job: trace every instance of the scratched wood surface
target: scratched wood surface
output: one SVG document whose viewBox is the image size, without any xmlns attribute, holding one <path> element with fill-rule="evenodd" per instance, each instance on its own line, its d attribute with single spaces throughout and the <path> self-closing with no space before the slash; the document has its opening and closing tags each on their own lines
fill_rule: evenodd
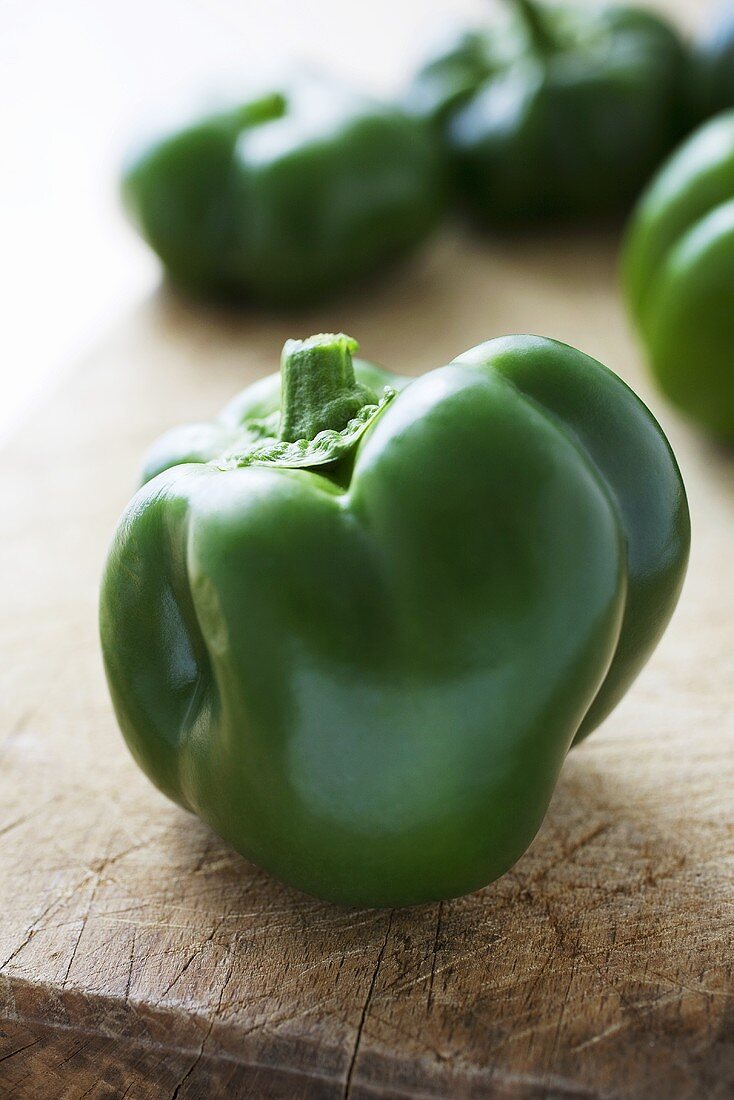
<svg viewBox="0 0 734 1100">
<path fill-rule="evenodd" d="M 22 1097 L 429 1097 L 730 1097 L 734 1088 L 733 934 L 734 930 L 734 585 L 734 458 L 700 439 L 654 392 L 639 362 L 615 291 L 615 241 L 597 235 L 532 242 L 472 241 L 450 230 L 410 265 L 367 293 L 299 318 L 222 316 L 160 295 L 140 307 L 41 407 L 5 451 L 0 462 L 0 639 L 0 1096 Z M 568 760 L 547 819 L 530 850 L 506 877 L 477 894 L 440 905 L 397 911 L 350 911 L 319 903 L 277 883 L 239 857 L 203 825 L 165 800 L 135 768 L 117 731 L 104 683 L 96 635 L 97 585 L 108 538 L 132 488 L 140 453 L 161 429 L 213 413 L 234 391 L 276 365 L 281 342 L 289 336 L 342 327 L 361 341 L 363 353 L 395 370 L 418 373 L 495 334 L 532 330 L 570 341 L 600 358 L 634 384 L 660 416 L 677 450 L 690 493 L 694 531 L 691 567 L 680 607 L 654 658 L 615 715 Z"/>
</svg>

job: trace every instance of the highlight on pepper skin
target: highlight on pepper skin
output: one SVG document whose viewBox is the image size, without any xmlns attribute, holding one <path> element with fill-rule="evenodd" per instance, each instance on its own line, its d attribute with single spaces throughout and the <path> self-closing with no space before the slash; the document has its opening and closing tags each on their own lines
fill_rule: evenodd
<svg viewBox="0 0 734 1100">
<path fill-rule="evenodd" d="M 646 661 L 675 607 L 687 562 L 689 525 L 685 491 L 668 442 L 647 408 L 618 377 L 587 355 L 552 340 L 522 335 L 492 340 L 413 381 L 356 358 L 357 342 L 341 333 L 286 342 L 279 371 L 236 396 L 216 421 L 171 431 L 145 461 L 144 482 L 122 516 L 109 553 L 101 594 L 101 636 L 108 681 L 120 727 L 135 759 L 162 792 L 197 814 L 244 855 L 282 880 L 321 898 L 354 905 L 405 905 L 467 894 L 503 874 L 524 852 L 541 824 L 567 751 L 609 714 Z"/>
</svg>

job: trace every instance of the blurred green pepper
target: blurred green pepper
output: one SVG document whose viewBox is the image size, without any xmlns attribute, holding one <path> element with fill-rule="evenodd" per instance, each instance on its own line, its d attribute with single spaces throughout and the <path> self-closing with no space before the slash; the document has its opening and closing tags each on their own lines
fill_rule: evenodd
<svg viewBox="0 0 734 1100">
<path fill-rule="evenodd" d="M 734 106 L 734 9 L 729 1 L 721 9 L 712 26 L 696 46 L 693 53 L 691 84 L 691 101 L 696 120 L 702 121 L 723 110 Z"/>
<path fill-rule="evenodd" d="M 629 228 L 623 257 L 623 279 L 629 307 L 646 349 L 653 372 L 666 395 L 715 436 L 734 443 L 734 109 L 712 119 L 692 135 L 663 167 L 640 200 Z"/>
<path fill-rule="evenodd" d="M 219 298 L 278 305 L 313 301 L 346 288 L 419 243 L 435 225 L 442 209 L 442 185 L 438 157 L 429 129 L 400 109 L 357 95 L 323 79 L 303 75 L 280 90 L 196 120 L 148 145 L 132 159 L 124 174 L 123 191 L 127 206 L 144 237 L 158 254 L 173 281 L 191 292 Z"/>
<path fill-rule="evenodd" d="M 677 34 L 667 22 L 647 10 L 619 6 L 543 5 L 533 0 L 512 0 L 514 19 L 489 31 L 465 33 L 427 63 L 415 78 L 405 101 L 410 110 L 440 126 L 459 192 L 479 219 L 492 224 L 546 218 L 600 217 L 617 211 L 630 203 L 660 161 L 686 129 L 683 91 L 687 55 Z"/>
<path fill-rule="evenodd" d="M 280 372 L 241 393 L 216 421 L 171 432 L 148 459 L 145 483 L 123 514 L 110 551 L 101 592 L 101 632 L 107 675 L 121 729 L 138 763 L 167 795 L 195 812 L 249 859 L 303 890 L 334 901 L 373 906 L 417 903 L 474 891 L 507 870 L 526 849 L 542 820 L 567 751 L 608 715 L 647 659 L 673 611 L 685 571 L 689 534 L 686 498 L 674 457 L 654 417 L 620 379 L 588 356 L 550 340 L 521 336 L 490 341 L 412 382 L 351 358 L 356 343 L 341 334 L 287 342 Z"/>
</svg>

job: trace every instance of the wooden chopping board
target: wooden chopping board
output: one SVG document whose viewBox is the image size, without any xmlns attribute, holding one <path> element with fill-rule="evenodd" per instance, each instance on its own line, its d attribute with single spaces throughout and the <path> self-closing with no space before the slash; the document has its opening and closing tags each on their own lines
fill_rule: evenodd
<svg viewBox="0 0 734 1100">
<path fill-rule="evenodd" d="M 596 236 L 477 242 L 449 231 L 410 266 L 348 301 L 298 317 L 224 317 L 160 295 L 140 307 L 39 409 L 5 450 L 0 465 L 0 637 L 2 641 L 0 743 L 0 1097 L 82 1097 L 475 1097 L 724 1098 L 734 1092 L 734 793 L 734 459 L 697 436 L 652 390 L 629 335 L 615 286 L 616 242 Z M 98 581 L 108 539 L 133 486 L 141 453 L 158 432 L 185 420 L 207 418 L 240 387 L 276 367 L 284 338 L 340 328 L 358 338 L 364 355 L 400 372 L 420 374 L 484 339 L 513 331 L 542 333 L 575 344 L 614 368 L 648 400 L 673 441 L 690 494 L 694 544 L 689 575 L 675 620 L 647 669 L 603 729 L 569 757 L 545 823 L 530 850 L 506 877 L 473 896 L 428 907 L 390 911 L 350 911 L 314 901 L 274 881 L 241 858 L 196 820 L 161 797 L 133 764 L 117 730 L 103 679 L 95 624 Z"/>
</svg>

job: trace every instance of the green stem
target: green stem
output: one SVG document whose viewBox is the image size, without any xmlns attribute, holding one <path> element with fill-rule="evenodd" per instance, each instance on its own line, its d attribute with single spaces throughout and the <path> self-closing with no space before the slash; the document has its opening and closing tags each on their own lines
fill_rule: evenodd
<svg viewBox="0 0 734 1100">
<path fill-rule="evenodd" d="M 278 437 L 281 441 L 313 440 L 319 432 L 326 430 L 342 431 L 366 404 L 377 404 L 378 398 L 371 390 L 356 380 L 351 355 L 359 349 L 355 340 L 343 334 L 319 334 L 304 340 L 288 340 L 284 346 L 281 362 L 281 413 Z"/>
<path fill-rule="evenodd" d="M 239 129 L 245 129 L 281 118 L 285 115 L 287 108 L 287 101 L 281 93 L 274 92 L 252 100 L 236 108 L 234 114 Z"/>
<path fill-rule="evenodd" d="M 535 0 L 509 0 L 521 21 L 533 48 L 539 55 L 546 56 L 554 52 L 557 48 L 557 43 L 549 25 L 547 13 L 543 11 L 543 5 Z"/>
</svg>

